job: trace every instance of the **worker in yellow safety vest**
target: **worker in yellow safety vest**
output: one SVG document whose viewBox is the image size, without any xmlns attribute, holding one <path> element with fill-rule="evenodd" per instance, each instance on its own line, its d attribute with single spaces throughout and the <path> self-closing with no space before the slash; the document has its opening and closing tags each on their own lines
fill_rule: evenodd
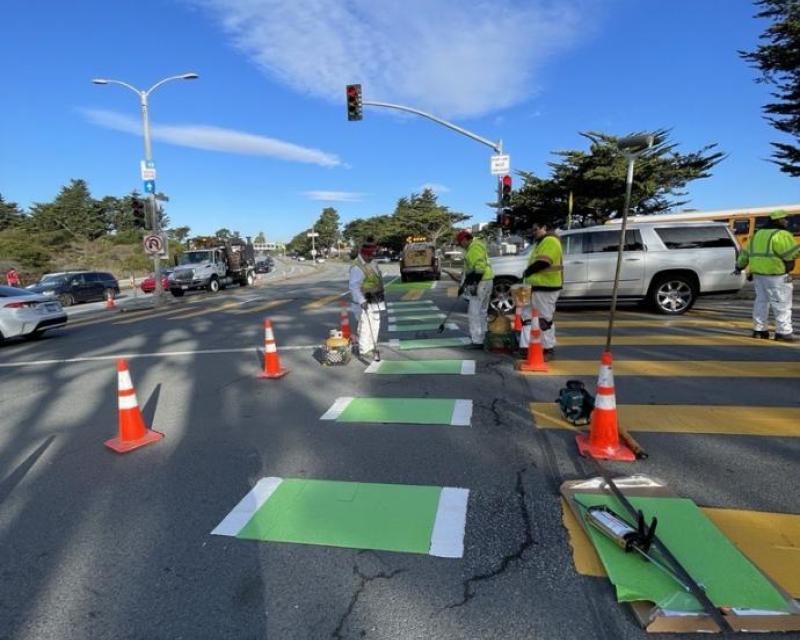
<svg viewBox="0 0 800 640">
<path fill-rule="evenodd" d="M 524 282 L 532 287 L 532 306 L 538 312 L 542 343 L 545 360 L 552 360 L 556 354 L 554 350 L 556 345 L 554 315 L 556 304 L 563 285 L 563 255 L 561 241 L 555 234 L 549 223 L 541 222 L 533 225 L 532 230 L 536 243 L 529 256 L 527 269 L 523 272 Z M 528 347 L 530 335 L 531 312 L 530 308 L 522 309 L 523 329 L 520 335 L 520 348 L 524 351 Z"/>
<path fill-rule="evenodd" d="M 373 261 L 378 246 L 370 235 L 362 245 L 349 273 L 349 289 L 352 301 L 351 309 L 358 319 L 357 333 L 358 337 L 358 354 L 363 357 L 372 354 L 377 360 L 378 356 L 377 348 L 381 317 L 379 312 L 385 309 L 383 277 L 378 267 Z"/>
<path fill-rule="evenodd" d="M 457 232 L 456 243 L 465 251 L 463 277 L 458 292 L 459 297 L 466 294 L 469 303 L 468 312 L 470 336 L 473 348 L 483 348 L 488 321 L 488 308 L 493 286 L 493 273 L 490 265 L 486 246 L 482 240 L 473 237 L 467 229 Z"/>
<path fill-rule="evenodd" d="M 794 262 L 800 255 L 800 246 L 796 242 L 794 236 L 788 230 L 788 213 L 778 209 L 771 214 L 769 224 L 755 233 L 746 247 L 742 249 L 737 259 L 737 273 L 747 267 L 753 276 L 756 297 L 753 308 L 753 337 L 766 339 L 770 337 L 768 327 L 770 307 L 774 315 L 775 327 L 774 339 L 780 341 L 793 342 L 792 309 L 793 286 L 791 273 L 794 268 Z"/>
</svg>

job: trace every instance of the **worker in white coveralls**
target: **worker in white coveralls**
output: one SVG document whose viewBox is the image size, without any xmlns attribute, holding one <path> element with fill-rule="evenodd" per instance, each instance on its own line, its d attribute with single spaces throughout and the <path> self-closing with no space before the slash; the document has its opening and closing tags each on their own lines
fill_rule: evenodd
<svg viewBox="0 0 800 640">
<path fill-rule="evenodd" d="M 493 286 L 493 273 L 490 265 L 486 246 L 482 240 L 474 238 L 468 230 L 462 230 L 456 234 L 456 243 L 465 250 L 464 259 L 464 267 L 462 281 L 458 291 L 459 297 L 466 293 L 469 304 L 468 313 L 470 335 L 473 348 L 483 348 L 488 320 L 488 308 Z"/>
<path fill-rule="evenodd" d="M 523 274 L 524 282 L 532 287 L 532 305 L 538 313 L 544 359 L 549 360 L 554 359 L 556 342 L 554 317 L 556 304 L 563 285 L 563 260 L 561 243 L 549 223 L 533 223 L 532 230 L 536 243 L 529 255 L 528 265 Z M 531 309 L 526 307 L 522 310 L 523 328 L 520 337 L 520 348 L 526 350 L 530 340 Z"/>
<path fill-rule="evenodd" d="M 361 247 L 349 274 L 349 286 L 352 302 L 351 309 L 358 319 L 357 333 L 358 337 L 358 352 L 361 357 L 371 354 L 375 357 L 379 334 L 380 324 L 380 311 L 385 310 L 383 277 L 373 259 L 377 251 L 377 246 L 372 237 L 368 237 Z"/>
</svg>

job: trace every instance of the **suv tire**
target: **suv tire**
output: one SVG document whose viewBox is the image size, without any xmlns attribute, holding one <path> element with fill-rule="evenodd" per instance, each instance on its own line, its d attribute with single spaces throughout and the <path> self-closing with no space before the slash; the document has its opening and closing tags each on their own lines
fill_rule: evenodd
<svg viewBox="0 0 800 640">
<path fill-rule="evenodd" d="M 75 304 L 75 299 L 73 295 L 68 293 L 60 294 L 58 297 L 59 302 L 61 303 L 62 307 L 67 307 L 71 306 Z"/>
<path fill-rule="evenodd" d="M 518 279 L 507 277 L 494 278 L 492 293 L 489 308 L 502 315 L 512 313 L 516 307 L 510 291 L 511 286 L 519 283 Z"/>
<path fill-rule="evenodd" d="M 682 274 L 673 275 L 665 274 L 655 278 L 650 287 L 647 303 L 658 313 L 665 315 L 680 315 L 686 313 L 693 305 L 697 297 L 697 285 L 692 277 Z"/>
</svg>

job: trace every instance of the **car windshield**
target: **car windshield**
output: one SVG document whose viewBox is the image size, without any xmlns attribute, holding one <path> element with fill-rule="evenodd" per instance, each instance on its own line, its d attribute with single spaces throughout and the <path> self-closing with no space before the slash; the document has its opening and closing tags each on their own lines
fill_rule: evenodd
<svg viewBox="0 0 800 640">
<path fill-rule="evenodd" d="M 205 251 L 189 251 L 182 254 L 179 259 L 179 265 L 197 264 L 206 261 L 213 261 L 213 251 L 203 250 Z"/>
</svg>

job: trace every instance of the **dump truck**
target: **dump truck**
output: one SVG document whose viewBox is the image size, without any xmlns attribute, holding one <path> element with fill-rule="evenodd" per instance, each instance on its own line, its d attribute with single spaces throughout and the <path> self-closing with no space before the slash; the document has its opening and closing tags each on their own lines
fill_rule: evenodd
<svg viewBox="0 0 800 640">
<path fill-rule="evenodd" d="M 400 265 L 401 282 L 407 282 L 414 278 L 425 278 L 437 280 L 441 279 L 440 260 L 434 243 L 427 241 L 423 238 L 408 238 L 403 250 Z"/>
<path fill-rule="evenodd" d="M 235 283 L 241 286 L 251 286 L 255 280 L 255 251 L 249 237 L 245 240 L 240 238 L 222 239 L 210 237 L 200 237 L 190 241 L 188 250 L 176 257 L 176 267 L 169 277 L 169 288 L 172 295 L 178 297 L 183 296 L 186 291 L 204 289 L 214 293 L 227 286 Z"/>
</svg>

